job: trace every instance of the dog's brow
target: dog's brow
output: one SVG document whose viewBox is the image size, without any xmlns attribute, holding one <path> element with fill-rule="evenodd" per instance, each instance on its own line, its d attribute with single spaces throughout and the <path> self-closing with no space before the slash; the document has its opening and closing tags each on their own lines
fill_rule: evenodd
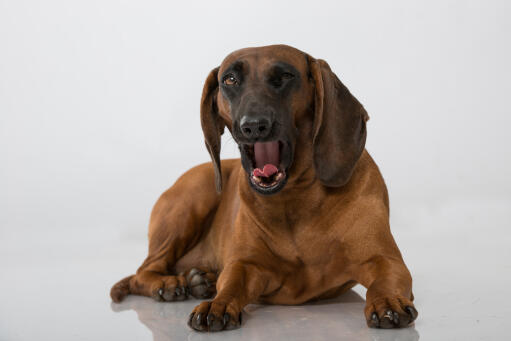
<svg viewBox="0 0 511 341">
<path fill-rule="evenodd" d="M 299 73 L 296 67 L 286 62 L 281 61 L 277 61 L 271 65 L 270 70 L 269 68 L 270 73 L 279 72 L 290 72 L 294 74 L 295 76 L 299 76 Z"/>
<path fill-rule="evenodd" d="M 229 65 L 226 69 L 224 73 L 233 72 L 233 71 L 238 72 L 246 71 L 246 70 L 248 67 L 247 63 L 245 63 L 241 60 L 237 60 Z"/>
<path fill-rule="evenodd" d="M 288 63 L 283 61 L 278 61 L 274 63 L 273 62 L 272 68 L 287 69 L 295 69 L 295 67 Z"/>
</svg>

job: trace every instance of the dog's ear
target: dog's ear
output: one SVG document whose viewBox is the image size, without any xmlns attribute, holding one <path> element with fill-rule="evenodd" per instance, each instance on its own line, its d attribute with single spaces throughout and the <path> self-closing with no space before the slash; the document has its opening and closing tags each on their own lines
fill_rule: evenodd
<svg viewBox="0 0 511 341">
<path fill-rule="evenodd" d="M 349 180 L 354 168 L 364 149 L 366 138 L 366 122 L 369 118 L 368 114 L 358 101 L 341 82 L 324 60 L 317 60 L 308 56 L 310 73 L 315 85 L 315 96 L 313 132 L 313 156 L 316 173 L 318 178 L 325 186 L 338 187 L 345 185 Z"/>
<path fill-rule="evenodd" d="M 224 132 L 225 124 L 222 118 L 219 116 L 216 101 L 216 97 L 218 93 L 218 72 L 219 68 L 217 67 L 210 72 L 203 87 L 200 109 L 201 125 L 205 139 L 205 143 L 212 160 L 215 174 L 215 184 L 217 192 L 220 193 L 222 189 L 222 179 L 220 159 L 221 141 L 221 136 Z"/>
</svg>

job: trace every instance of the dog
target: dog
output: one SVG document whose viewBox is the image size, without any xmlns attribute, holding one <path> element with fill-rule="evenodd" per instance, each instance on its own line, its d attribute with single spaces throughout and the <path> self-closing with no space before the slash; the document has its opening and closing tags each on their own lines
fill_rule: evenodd
<svg viewBox="0 0 511 341">
<path fill-rule="evenodd" d="M 210 72 L 204 85 L 200 108 L 200 118 L 206 146 L 213 161 L 188 170 L 159 198 L 152 211 L 149 227 L 149 253 L 136 273 L 123 279 L 112 287 L 110 295 L 114 302 L 119 302 L 129 294 L 148 296 L 158 301 L 181 301 L 191 296 L 207 299 L 194 308 L 187 324 L 194 330 L 211 332 L 239 328 L 242 323 L 242 310 L 249 303 L 292 305 L 341 295 L 358 283 L 367 288 L 365 314 L 367 326 L 377 328 L 399 328 L 408 326 L 419 315 L 413 303 L 412 277 L 390 232 L 388 192 L 378 167 L 365 149 L 367 112 L 332 71 L 326 62 L 285 44 L 241 49 L 229 54 L 218 67 Z M 241 159 L 220 160 L 221 137 L 226 126 L 240 150 Z"/>
</svg>

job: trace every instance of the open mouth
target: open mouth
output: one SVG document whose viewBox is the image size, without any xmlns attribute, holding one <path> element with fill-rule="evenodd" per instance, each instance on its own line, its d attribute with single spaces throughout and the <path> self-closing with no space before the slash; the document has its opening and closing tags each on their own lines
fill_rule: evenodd
<svg viewBox="0 0 511 341">
<path fill-rule="evenodd" d="M 286 171 L 282 165 L 281 156 L 283 147 L 283 143 L 280 141 L 271 141 L 269 142 L 257 142 L 253 144 L 245 144 L 243 149 L 247 156 L 251 160 L 251 165 L 249 175 L 249 179 L 252 186 L 258 191 L 264 194 L 274 194 L 284 186 L 286 178 Z"/>
</svg>

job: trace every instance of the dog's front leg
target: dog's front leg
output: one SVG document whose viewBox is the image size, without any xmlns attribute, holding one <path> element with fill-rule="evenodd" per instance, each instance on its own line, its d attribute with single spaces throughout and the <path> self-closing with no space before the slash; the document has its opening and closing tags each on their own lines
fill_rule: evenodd
<svg viewBox="0 0 511 341">
<path fill-rule="evenodd" d="M 360 272 L 361 276 L 359 282 L 367 287 L 365 314 L 367 323 L 369 327 L 378 328 L 398 328 L 405 327 L 416 319 L 418 313 L 413 304 L 412 283 L 412 279 L 410 274 L 403 261 L 399 257 L 379 256 L 375 256 L 365 263 Z"/>
<path fill-rule="evenodd" d="M 217 282 L 217 295 L 213 301 L 206 301 L 195 307 L 189 318 L 188 325 L 192 328 L 199 331 L 216 331 L 240 328 L 242 320 L 242 310 L 247 304 L 255 302 L 268 286 L 269 280 L 269 274 L 265 269 L 251 262 L 235 261 L 225 266 L 220 275 Z"/>
</svg>

